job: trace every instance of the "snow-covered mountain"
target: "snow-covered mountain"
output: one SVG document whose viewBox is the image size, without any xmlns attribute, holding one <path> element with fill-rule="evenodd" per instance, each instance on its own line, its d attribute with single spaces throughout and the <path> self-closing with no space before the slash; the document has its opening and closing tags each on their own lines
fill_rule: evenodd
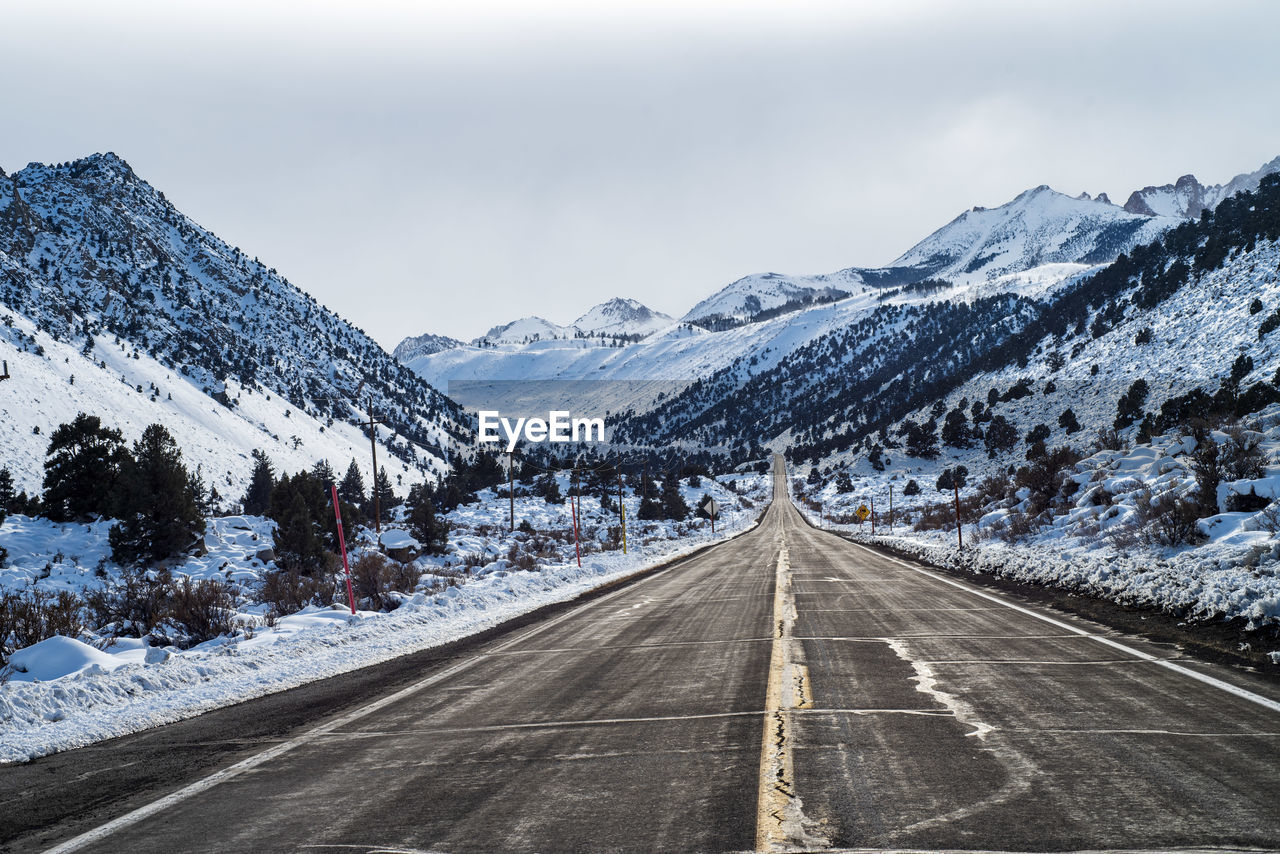
<svg viewBox="0 0 1280 854">
<path fill-rule="evenodd" d="M 577 332 L 573 328 L 559 325 L 537 316 L 528 316 L 492 328 L 482 336 L 472 341 L 473 345 L 523 344 L 535 341 L 567 337 L 572 337 Z"/>
<path fill-rule="evenodd" d="M 839 323 L 854 323 L 884 302 L 913 303 L 926 297 L 971 299 L 1006 292 L 1041 298 L 1075 276 L 1159 235 L 1182 219 L 1131 214 L 1105 200 L 1068 196 L 1040 186 L 998 208 L 970 210 L 922 241 L 887 268 L 852 267 L 830 274 L 792 276 L 770 273 L 743 277 L 702 300 L 677 323 L 662 330 L 656 322 L 635 331 L 651 333 L 640 341 L 582 341 L 578 335 L 599 316 L 641 317 L 630 302 L 615 300 L 593 309 L 572 326 L 562 327 L 539 318 L 528 318 L 494 329 L 471 345 L 433 353 L 419 352 L 404 361 L 441 389 L 459 381 L 562 380 L 642 380 L 693 381 L 741 360 L 756 367 L 773 362 Z"/>
<path fill-rule="evenodd" d="M 1023 192 L 1006 204 L 990 209 L 975 207 L 938 230 L 899 257 L 892 266 L 914 268 L 923 276 L 958 282 L 977 282 L 1050 264 L 1069 263 L 1095 264 L 1108 262 L 1136 245 L 1148 242 L 1181 220 L 1177 218 L 1135 214 L 1105 202 L 1065 195 L 1043 185 Z"/>
<path fill-rule="evenodd" d="M 12 378 L 0 384 L 0 452 L 26 488 L 37 487 L 48 433 L 80 411 L 95 413 L 133 438 L 152 420 L 168 426 L 185 452 L 224 495 L 239 497 L 253 448 L 266 449 L 282 469 L 297 470 L 325 457 L 337 466 L 367 457 L 368 444 L 357 426 L 370 402 L 383 423 L 379 435 L 391 474 L 411 481 L 444 469 L 450 456 L 473 435 L 463 412 L 366 336 L 258 260 L 249 258 L 182 214 L 121 159 L 110 152 L 59 165 L 32 164 L 0 182 L 0 351 L 9 362 Z"/>
<path fill-rule="evenodd" d="M 586 336 L 598 338 L 640 338 L 667 327 L 675 321 L 667 315 L 653 310 L 633 299 L 614 298 L 593 307 L 570 325 L 562 326 L 538 316 L 530 316 L 493 327 L 482 336 L 470 342 L 473 346 L 486 347 L 508 344 L 522 345 L 547 340 L 580 338 Z M 395 351 L 416 349 L 412 343 L 418 338 L 406 338 Z M 410 362 L 416 355 L 430 355 L 424 352 L 418 352 L 401 360 Z"/>
<path fill-rule="evenodd" d="M 710 328 L 728 326 L 760 319 L 762 315 L 786 309 L 833 301 L 850 295 L 864 280 L 859 271 L 851 269 L 829 275 L 791 276 L 775 273 L 754 274 L 737 280 L 701 301 L 682 317 L 682 321 Z"/>
<path fill-rule="evenodd" d="M 1224 199 L 1229 198 L 1240 192 L 1251 192 L 1257 189 L 1260 181 L 1264 176 L 1280 171 L 1280 156 L 1253 172 L 1238 175 L 1224 185 L 1202 185 L 1193 174 L 1183 175 L 1173 184 L 1145 187 L 1132 193 L 1124 205 L 1126 211 L 1141 215 L 1197 219 L 1205 209 L 1213 209 Z"/>
<path fill-rule="evenodd" d="M 1184 394 L 1202 395 L 1180 406 L 1197 406 L 1214 394 L 1238 358 L 1252 359 L 1240 383 L 1241 401 L 1253 394 L 1264 405 L 1280 395 L 1270 384 L 1280 366 L 1277 247 L 1280 236 L 1280 181 L 1273 175 L 1254 194 L 1222 201 L 1211 216 L 1183 223 L 1110 265 L 1087 268 L 1063 264 L 1068 274 L 1047 287 L 1035 277 L 1009 277 L 984 286 L 916 289 L 908 285 L 825 328 L 791 339 L 797 344 L 779 358 L 739 360 L 689 385 L 651 411 L 634 414 L 617 427 L 616 438 L 727 454 L 736 461 L 761 458 L 753 443 L 787 453 L 794 462 L 871 472 L 880 453 L 898 459 L 912 420 L 937 433 L 945 416 L 990 420 L 992 412 L 1011 418 L 1017 444 L 1022 434 L 1042 425 L 1050 442 L 1066 442 L 1069 428 L 1090 437 L 1116 417 L 1118 400 L 1137 378 L 1150 386 L 1146 412 L 1168 412 L 1165 403 Z M 826 313 L 843 312 L 858 302 L 858 297 L 777 319 L 795 326 Z M 983 471 L 980 424 L 963 458 L 973 472 Z M 1070 408 L 1081 425 L 1054 427 Z"/>
<path fill-rule="evenodd" d="M 593 308 L 573 322 L 573 327 L 582 333 L 600 336 L 630 337 L 635 336 L 642 337 L 671 325 L 675 320 L 664 313 L 655 311 L 633 299 L 614 298 Z"/>
<path fill-rule="evenodd" d="M 402 362 L 407 362 L 424 355 L 428 355 L 457 347 L 465 346 L 461 340 L 429 333 L 406 338 L 397 345 L 392 354 L 396 359 Z"/>
</svg>

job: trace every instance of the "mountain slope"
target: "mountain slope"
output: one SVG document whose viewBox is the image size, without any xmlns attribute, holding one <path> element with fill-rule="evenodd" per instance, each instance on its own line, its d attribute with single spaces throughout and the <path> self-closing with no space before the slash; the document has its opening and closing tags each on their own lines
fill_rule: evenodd
<svg viewBox="0 0 1280 854">
<path fill-rule="evenodd" d="M 44 348 L 44 366 L 21 359 L 26 376 L 52 373 L 50 350 L 40 335 L 60 344 L 64 367 L 76 364 L 77 383 L 62 389 L 64 411 L 76 406 L 101 414 L 107 422 L 131 418 L 128 406 L 116 413 L 93 408 L 102 405 L 81 383 L 96 370 L 117 370 L 132 387 L 154 383 L 168 394 L 181 383 L 204 397 L 203 402 L 181 394 L 191 407 L 220 406 L 255 429 L 264 445 L 278 444 L 255 398 L 288 401 L 284 417 L 314 421 L 316 436 L 341 424 L 355 426 L 370 402 L 384 424 L 381 435 L 387 454 L 400 458 L 406 472 L 440 471 L 471 429 L 458 407 L 385 353 L 376 343 L 288 282 L 274 270 L 230 246 L 182 214 L 117 156 L 107 153 L 55 166 L 35 164 L 0 180 L 0 312 L 15 315 L 6 338 L 36 357 Z M 174 433 L 182 446 L 215 446 L 219 436 Z M 23 469 L 38 469 L 41 453 L 32 457 L 29 440 L 20 443 Z M 41 425 L 10 409 L 28 433 Z M 223 415 L 204 426 L 216 433 Z M 125 354 L 133 364 L 112 365 Z"/>
</svg>

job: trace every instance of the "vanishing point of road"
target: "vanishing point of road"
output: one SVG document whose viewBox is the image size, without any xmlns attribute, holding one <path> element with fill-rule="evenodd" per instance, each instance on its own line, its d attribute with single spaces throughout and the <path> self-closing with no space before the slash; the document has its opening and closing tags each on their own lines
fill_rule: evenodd
<svg viewBox="0 0 1280 854">
<path fill-rule="evenodd" d="M 873 850 L 998 851 L 1280 849 L 1280 689 L 1249 673 L 1184 658 L 1176 651 L 897 560 L 809 526 L 790 502 L 778 464 L 773 501 L 756 529 L 636 581 L 433 658 L 409 659 L 390 684 L 354 674 L 278 696 L 281 718 L 302 724 L 269 733 L 240 707 L 0 771 L 0 848 L 17 851 L 616 852 Z M 16 815 L 48 815 L 48 825 L 11 830 Z"/>
</svg>

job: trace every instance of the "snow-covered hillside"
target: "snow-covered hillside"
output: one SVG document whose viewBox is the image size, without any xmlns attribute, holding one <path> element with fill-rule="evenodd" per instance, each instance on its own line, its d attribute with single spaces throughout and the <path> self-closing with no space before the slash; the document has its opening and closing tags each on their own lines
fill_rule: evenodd
<svg viewBox="0 0 1280 854">
<path fill-rule="evenodd" d="M 413 480 L 444 469 L 448 457 L 471 436 L 468 419 L 455 405 L 393 359 L 374 342 L 256 259 L 250 259 L 186 217 L 114 154 L 102 154 L 55 166 L 35 164 L 0 180 L 0 352 L 8 361 L 13 378 L 0 384 L 0 405 L 5 413 L 0 449 L 17 479 L 29 489 L 40 481 L 44 447 L 51 428 L 84 410 L 124 429 L 130 439 L 152 420 L 166 425 L 212 485 L 225 495 L 239 497 L 249 450 L 261 447 L 286 466 L 309 466 L 321 457 L 340 465 L 368 447 L 356 426 L 370 401 L 383 423 L 379 431 L 385 458 L 402 478 Z"/>
</svg>

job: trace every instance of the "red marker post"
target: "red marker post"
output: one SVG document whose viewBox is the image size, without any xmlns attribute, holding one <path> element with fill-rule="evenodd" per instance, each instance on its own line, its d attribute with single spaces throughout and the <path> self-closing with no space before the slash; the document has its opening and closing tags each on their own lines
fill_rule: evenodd
<svg viewBox="0 0 1280 854">
<path fill-rule="evenodd" d="M 575 551 L 578 566 L 581 567 L 581 559 L 579 543 L 579 533 L 577 511 L 577 506 L 574 500 L 574 496 L 570 493 L 571 510 L 575 547 Z"/>
<path fill-rule="evenodd" d="M 353 590 L 340 511 L 339 500 L 335 484 L 331 484 L 331 491 L 335 514 L 338 535 L 345 573 L 346 585 L 352 615 L 356 614 Z"/>
</svg>

